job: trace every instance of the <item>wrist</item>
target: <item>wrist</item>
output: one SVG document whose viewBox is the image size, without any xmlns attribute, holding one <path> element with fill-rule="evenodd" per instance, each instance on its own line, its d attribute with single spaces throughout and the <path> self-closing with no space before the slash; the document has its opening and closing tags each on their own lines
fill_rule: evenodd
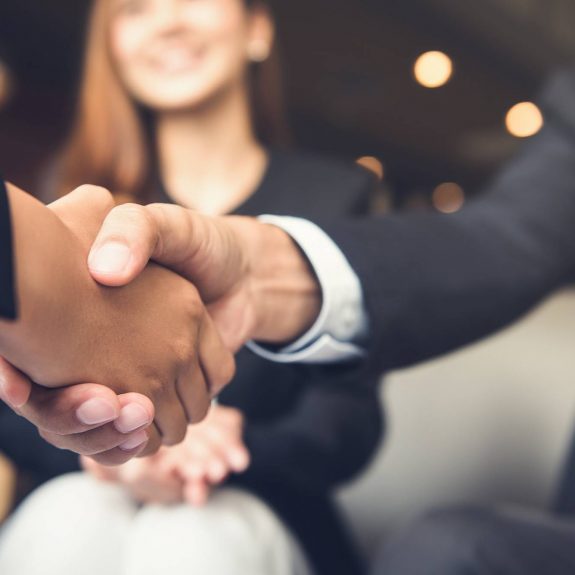
<svg viewBox="0 0 575 575">
<path fill-rule="evenodd" d="M 296 339 L 313 325 L 321 310 L 322 298 L 320 285 L 315 274 L 303 252 L 286 232 L 275 226 L 244 218 L 237 218 L 237 222 L 240 236 L 244 239 L 244 248 L 247 255 L 246 275 L 248 279 L 247 283 L 254 312 L 254 323 L 252 339 L 270 343 L 285 344 Z"/>
</svg>

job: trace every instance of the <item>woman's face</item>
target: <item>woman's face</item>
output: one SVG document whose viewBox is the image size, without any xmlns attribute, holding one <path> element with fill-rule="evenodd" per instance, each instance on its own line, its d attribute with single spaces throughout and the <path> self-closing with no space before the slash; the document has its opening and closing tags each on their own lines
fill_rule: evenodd
<svg viewBox="0 0 575 575">
<path fill-rule="evenodd" d="M 123 83 L 132 96 L 143 105 L 158 111 L 189 109 L 202 105 L 226 89 L 244 81 L 251 46 L 266 40 L 262 36 L 266 32 L 246 7 L 243 0 L 112 0 L 113 10 L 110 41 L 112 59 Z"/>
</svg>

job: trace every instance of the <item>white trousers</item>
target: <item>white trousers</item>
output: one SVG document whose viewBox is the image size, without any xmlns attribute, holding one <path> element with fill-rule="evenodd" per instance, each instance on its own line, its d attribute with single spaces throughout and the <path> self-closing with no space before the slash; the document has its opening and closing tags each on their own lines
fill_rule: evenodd
<svg viewBox="0 0 575 575">
<path fill-rule="evenodd" d="M 237 489 L 225 488 L 215 491 L 208 504 L 202 508 L 193 508 L 187 505 L 167 506 L 148 505 L 143 507 L 136 505 L 119 486 L 100 482 L 83 473 L 64 476 L 50 482 L 31 495 L 8 522 L 0 535 L 0 574 L 5 575 L 311 575 L 303 555 L 287 530 L 273 512 L 255 496 Z"/>
</svg>

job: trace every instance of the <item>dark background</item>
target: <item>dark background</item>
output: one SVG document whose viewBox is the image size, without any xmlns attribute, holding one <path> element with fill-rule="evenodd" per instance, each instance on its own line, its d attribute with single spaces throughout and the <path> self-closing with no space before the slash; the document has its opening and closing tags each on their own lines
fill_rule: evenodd
<svg viewBox="0 0 575 575">
<path fill-rule="evenodd" d="M 520 142 L 507 133 L 503 124 L 506 111 L 517 102 L 534 98 L 541 83 L 551 71 L 568 62 L 575 51 L 575 1 L 565 0 L 275 0 L 284 64 L 290 117 L 298 145 L 354 159 L 368 154 L 380 158 L 386 166 L 386 176 L 398 206 L 417 195 L 426 196 L 442 181 L 458 181 L 470 195 L 476 192 L 500 163 L 512 154 Z M 0 112 L 0 155 L 4 176 L 31 190 L 37 190 L 40 174 L 64 136 L 74 104 L 73 95 L 80 63 L 85 20 L 89 3 L 85 0 L 0 0 L 0 57 L 13 72 L 14 96 Z M 438 49 L 447 52 L 455 62 L 455 74 L 451 82 L 439 90 L 424 89 L 414 81 L 412 65 L 421 52 Z"/>
</svg>

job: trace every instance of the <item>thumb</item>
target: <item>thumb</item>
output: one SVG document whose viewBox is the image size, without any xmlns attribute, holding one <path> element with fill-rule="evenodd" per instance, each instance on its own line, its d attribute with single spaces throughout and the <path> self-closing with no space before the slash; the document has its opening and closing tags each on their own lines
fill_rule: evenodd
<svg viewBox="0 0 575 575">
<path fill-rule="evenodd" d="M 206 219 L 196 212 L 177 206 L 161 204 L 153 204 L 146 207 L 134 204 L 124 204 L 113 209 L 105 219 L 94 243 L 88 260 L 90 271 L 94 279 L 105 285 L 112 286 L 125 285 L 136 279 L 151 259 L 180 274 L 188 280 L 201 283 L 208 276 L 206 263 L 208 246 L 214 246 L 217 250 L 221 245 L 215 226 L 208 225 Z M 210 259 L 210 264 L 218 264 L 214 260 Z"/>
<path fill-rule="evenodd" d="M 94 279 L 103 285 L 114 286 L 121 286 L 130 283 L 141 273 L 155 253 L 159 238 L 159 229 L 155 218 L 149 213 L 145 207 L 134 204 L 124 204 L 115 208 L 108 214 L 103 223 L 92 246 L 88 260 L 90 272 Z"/>
</svg>

